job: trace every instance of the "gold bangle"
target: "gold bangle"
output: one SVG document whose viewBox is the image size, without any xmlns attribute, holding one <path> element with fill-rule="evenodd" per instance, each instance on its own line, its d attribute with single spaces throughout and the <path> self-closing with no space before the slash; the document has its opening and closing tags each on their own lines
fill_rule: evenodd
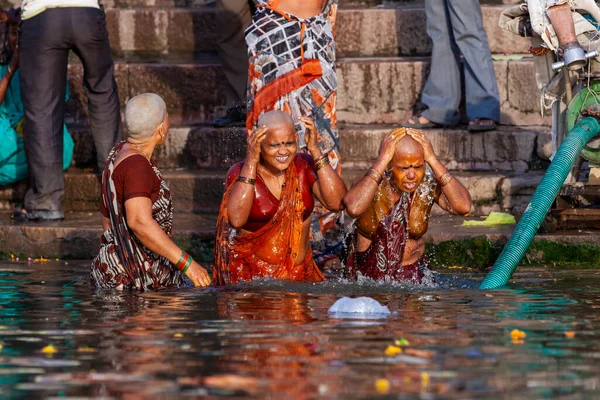
<svg viewBox="0 0 600 400">
<path fill-rule="evenodd" d="M 237 176 L 239 177 L 235 180 L 238 182 L 244 183 L 252 185 L 255 185 L 256 183 L 256 179 L 248 178 L 241 176 Z"/>
<path fill-rule="evenodd" d="M 374 180 L 377 184 L 378 185 L 380 184 L 383 178 L 383 176 L 373 168 L 368 168 L 370 169 L 366 172 L 365 176 L 367 176 Z"/>
<path fill-rule="evenodd" d="M 314 164 L 314 167 L 315 171 L 318 171 L 324 167 L 331 164 L 328 157 L 325 158 L 320 158 L 319 161 Z"/>
<path fill-rule="evenodd" d="M 322 160 L 326 158 L 328 158 L 329 154 L 329 152 L 328 152 L 324 154 L 319 157 L 315 160 L 314 159 L 314 164 L 316 164 Z"/>
<path fill-rule="evenodd" d="M 451 172 L 447 172 L 441 176 L 438 181 L 441 186 L 444 187 L 449 184 L 450 181 L 455 178 L 449 173 Z"/>
</svg>

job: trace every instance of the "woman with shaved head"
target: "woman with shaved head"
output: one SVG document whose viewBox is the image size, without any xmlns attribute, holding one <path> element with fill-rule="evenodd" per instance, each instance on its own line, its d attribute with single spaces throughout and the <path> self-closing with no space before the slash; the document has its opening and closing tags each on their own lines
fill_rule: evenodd
<svg viewBox="0 0 600 400">
<path fill-rule="evenodd" d="M 349 277 L 356 279 L 359 274 L 376 280 L 387 279 L 420 283 L 428 264 L 424 251 L 424 235 L 427 231 L 429 217 L 434 202 L 451 214 L 464 215 L 470 211 L 471 201 L 468 191 L 446 168 L 436 156 L 429 141 L 421 132 L 412 129 L 400 128 L 389 133 L 382 142 L 377 160 L 360 181 L 348 191 L 344 199 L 348 215 L 357 219 L 355 231 L 351 239 L 345 264 Z"/>
<path fill-rule="evenodd" d="M 343 209 L 342 199 L 346 193 L 346 187 L 329 162 L 328 153 L 322 154 L 317 141 L 318 131 L 310 118 L 300 118 L 305 127 L 305 138 L 309 154 L 298 153 L 298 137 L 292 118 L 284 111 L 270 111 L 258 118 L 258 126 L 248 138 L 246 159 L 232 167 L 228 172 L 225 192 L 218 219 L 213 276 L 216 284 L 223 285 L 265 277 L 294 281 L 320 281 L 325 279 L 314 262 L 309 240 L 311 213 L 315 204 L 315 198 L 329 210 L 338 212 Z"/>
<path fill-rule="evenodd" d="M 126 105 L 125 120 L 128 131 L 128 140 L 115 146 L 109 156 L 103 170 L 100 208 L 104 231 L 99 255 L 92 261 L 91 280 L 94 285 L 101 288 L 136 289 L 140 291 L 170 286 L 177 286 L 183 284 L 183 275 L 187 276 L 195 286 L 208 286 L 211 281 L 207 271 L 197 263 L 171 240 L 173 215 L 173 208 L 170 192 L 156 165 L 151 159 L 155 147 L 164 143 L 168 134 L 169 120 L 165 103 L 157 94 L 145 93 L 132 98 Z"/>
</svg>

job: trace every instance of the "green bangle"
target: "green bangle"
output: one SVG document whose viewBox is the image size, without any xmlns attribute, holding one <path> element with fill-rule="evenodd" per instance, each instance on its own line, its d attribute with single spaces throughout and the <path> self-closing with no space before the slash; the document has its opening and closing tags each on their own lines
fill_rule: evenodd
<svg viewBox="0 0 600 400">
<path fill-rule="evenodd" d="M 185 257 L 186 252 L 182 250 L 182 251 L 181 255 L 179 259 L 175 265 L 177 268 L 181 264 Z"/>
<path fill-rule="evenodd" d="M 191 256 L 188 256 L 188 259 L 183 268 L 182 271 L 183 274 L 186 274 L 193 260 Z"/>
</svg>

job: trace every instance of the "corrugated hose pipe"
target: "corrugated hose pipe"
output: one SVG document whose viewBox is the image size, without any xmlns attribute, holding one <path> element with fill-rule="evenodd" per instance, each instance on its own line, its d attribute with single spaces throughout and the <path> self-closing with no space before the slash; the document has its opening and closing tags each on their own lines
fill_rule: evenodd
<svg viewBox="0 0 600 400">
<path fill-rule="evenodd" d="M 592 138 L 600 133 L 600 124 L 595 118 L 586 117 L 576 124 L 568 134 L 558 150 L 511 237 L 494 265 L 480 285 L 478 289 L 494 289 L 506 285 L 528 248 L 568 175 L 573 164 L 584 147 Z"/>
</svg>

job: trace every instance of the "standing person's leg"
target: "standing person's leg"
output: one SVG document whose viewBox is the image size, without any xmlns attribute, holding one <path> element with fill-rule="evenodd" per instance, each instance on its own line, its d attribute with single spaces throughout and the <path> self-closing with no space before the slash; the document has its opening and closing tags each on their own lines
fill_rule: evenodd
<svg viewBox="0 0 600 400">
<path fill-rule="evenodd" d="M 122 138 L 120 107 L 117 84 L 114 75 L 114 63 L 110 51 L 110 46 L 103 9 L 87 8 L 70 8 L 74 33 L 73 38 L 74 51 L 82 61 L 84 70 L 83 83 L 88 98 L 89 120 L 97 154 L 97 161 L 100 172 L 104 169 L 104 164 L 111 150 Z"/>
<path fill-rule="evenodd" d="M 465 90 L 467 117 L 470 122 L 469 129 L 474 130 L 487 130 L 495 128 L 493 121 L 498 122 L 500 118 L 500 106 L 498 90 L 495 72 L 486 33 L 484 29 L 481 8 L 478 0 L 448 0 L 451 23 L 455 40 L 464 58 Z"/>
<path fill-rule="evenodd" d="M 214 125 L 226 125 L 230 123 L 241 122 L 243 126 L 245 122 L 245 105 L 248 71 L 248 57 L 245 39 L 245 31 L 250 23 L 252 16 L 251 3 L 247 0 L 216 0 L 216 16 L 219 29 L 217 43 L 219 56 L 227 81 L 226 100 L 229 108 L 227 118 L 214 120 Z"/>
<path fill-rule="evenodd" d="M 30 187 L 26 194 L 24 204 L 29 219 L 59 219 L 65 217 L 61 210 L 61 200 L 64 194 L 63 161 L 63 131 L 68 54 L 69 49 L 68 40 L 71 31 L 62 9 L 49 9 L 32 18 L 22 21 L 19 44 L 20 56 L 20 77 L 21 93 L 24 109 L 24 137 L 30 177 Z"/>
<path fill-rule="evenodd" d="M 455 125 L 459 122 L 460 118 L 459 108 L 461 96 L 461 81 L 459 52 L 453 38 L 448 11 L 447 0 L 425 0 L 425 7 L 427 26 L 427 32 L 433 43 L 430 72 L 422 94 L 422 102 L 429 107 L 422 115 L 430 121 L 438 124 L 450 126 Z"/>
</svg>

